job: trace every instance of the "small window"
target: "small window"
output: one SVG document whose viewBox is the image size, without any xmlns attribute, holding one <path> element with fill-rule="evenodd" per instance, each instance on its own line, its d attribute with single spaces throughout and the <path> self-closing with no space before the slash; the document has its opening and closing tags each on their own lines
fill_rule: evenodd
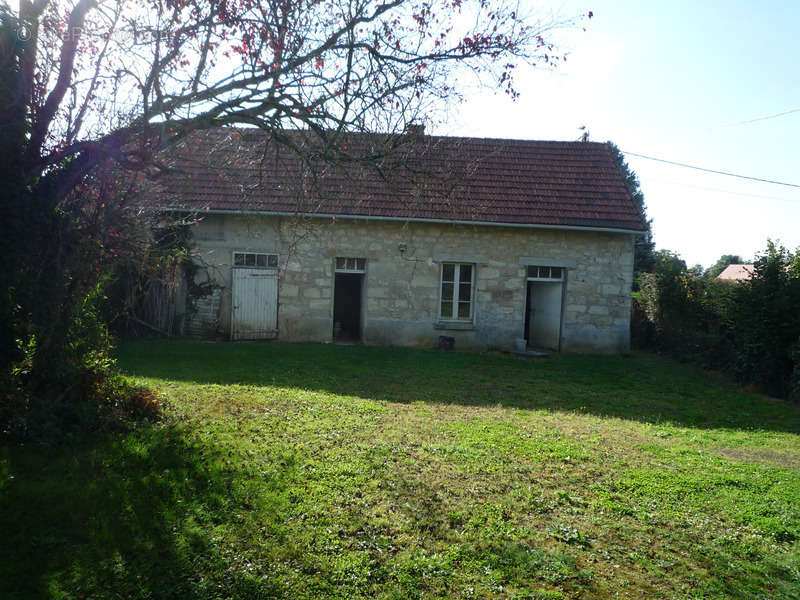
<svg viewBox="0 0 800 600">
<path fill-rule="evenodd" d="M 278 264 L 278 255 L 276 254 L 255 253 L 243 252 L 234 252 L 234 258 L 233 263 L 234 267 L 270 268 L 277 268 Z"/>
<path fill-rule="evenodd" d="M 555 281 L 562 280 L 564 269 L 561 267 L 539 266 L 527 266 L 527 279 L 550 280 Z"/>
<path fill-rule="evenodd" d="M 446 320 L 457 320 L 468 321 L 472 320 L 473 312 L 474 265 L 466 263 L 443 263 L 441 273 L 440 318 Z"/>
<path fill-rule="evenodd" d="M 335 269 L 337 272 L 356 273 L 364 273 L 366 265 L 366 258 L 348 257 L 337 257 L 335 263 Z"/>
</svg>

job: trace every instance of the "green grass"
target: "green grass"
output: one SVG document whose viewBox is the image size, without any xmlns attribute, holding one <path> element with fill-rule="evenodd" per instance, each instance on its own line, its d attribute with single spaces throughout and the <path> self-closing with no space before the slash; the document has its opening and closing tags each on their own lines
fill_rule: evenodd
<svg viewBox="0 0 800 600">
<path fill-rule="evenodd" d="M 277 344 L 219 344 L 157 341 L 125 344 L 119 351 L 120 364 L 131 377 L 157 390 L 169 403 L 163 423 L 100 437 L 78 448 L 3 447 L 0 457 L 0 598 L 505 598 L 800 598 L 800 408 L 742 391 L 714 376 L 655 356 L 563 356 L 533 360 L 506 355 Z"/>
</svg>

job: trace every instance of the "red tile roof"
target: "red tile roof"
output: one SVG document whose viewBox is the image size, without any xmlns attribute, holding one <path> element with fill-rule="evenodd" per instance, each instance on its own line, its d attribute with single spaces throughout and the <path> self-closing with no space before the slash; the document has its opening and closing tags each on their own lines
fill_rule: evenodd
<svg viewBox="0 0 800 600">
<path fill-rule="evenodd" d="M 738 281 L 744 281 L 752 278 L 754 271 L 754 264 L 729 264 L 717 277 L 716 279 Z"/>
<path fill-rule="evenodd" d="M 158 179 L 159 201 L 164 207 L 217 211 L 234 211 L 469 222 L 643 231 L 645 227 L 642 215 L 629 194 L 607 143 L 530 141 L 427 136 L 352 134 L 340 137 L 331 151 L 324 152 L 308 133 L 290 132 L 286 139 L 303 150 L 299 155 L 260 130 L 221 129 L 194 133 L 168 152 L 166 162 L 177 169 Z M 350 156 L 369 157 L 368 163 L 350 160 Z"/>
</svg>

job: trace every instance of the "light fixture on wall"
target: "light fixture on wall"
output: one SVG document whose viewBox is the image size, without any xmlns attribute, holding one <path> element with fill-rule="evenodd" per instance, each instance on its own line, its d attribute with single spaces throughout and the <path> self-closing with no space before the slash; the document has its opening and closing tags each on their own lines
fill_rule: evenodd
<svg viewBox="0 0 800 600">
<path fill-rule="evenodd" d="M 400 243 L 398 247 L 399 252 L 402 254 L 404 254 L 407 250 L 407 245 L 404 243 Z"/>
</svg>

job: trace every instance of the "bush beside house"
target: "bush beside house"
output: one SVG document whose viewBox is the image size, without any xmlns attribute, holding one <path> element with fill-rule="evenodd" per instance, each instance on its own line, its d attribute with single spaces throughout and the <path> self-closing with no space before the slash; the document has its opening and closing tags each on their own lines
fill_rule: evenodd
<svg viewBox="0 0 800 600">
<path fill-rule="evenodd" d="M 794 254 L 770 242 L 765 252 L 755 261 L 753 277 L 748 281 L 730 282 L 700 277 L 688 271 L 679 259 L 664 255 L 657 261 L 652 273 L 642 274 L 639 279 L 640 292 L 634 302 L 632 318 L 632 342 L 636 347 L 653 349 L 670 354 L 682 360 L 695 361 L 705 367 L 725 371 L 743 383 L 756 385 L 770 395 L 800 401 L 800 270 L 800 252 Z"/>
</svg>

